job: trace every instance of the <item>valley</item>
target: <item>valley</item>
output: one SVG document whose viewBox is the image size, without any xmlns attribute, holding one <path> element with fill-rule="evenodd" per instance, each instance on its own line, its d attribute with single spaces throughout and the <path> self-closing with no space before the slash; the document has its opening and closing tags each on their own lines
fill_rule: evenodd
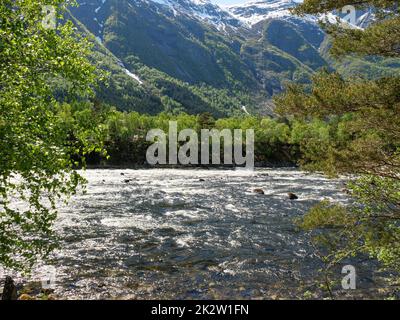
<svg viewBox="0 0 400 320">
<path fill-rule="evenodd" d="M 377 59 L 363 60 L 354 58 L 339 62 L 328 56 L 329 40 L 317 22 L 325 17 L 306 16 L 302 17 L 293 16 L 288 10 L 297 4 L 291 0 L 269 0 L 222 8 L 206 0 L 197 1 L 183 0 L 81 0 L 79 6 L 71 9 L 71 13 L 84 30 L 95 42 L 94 59 L 99 68 L 110 72 L 107 84 L 97 91 L 99 100 L 123 110 L 156 114 L 163 111 L 179 113 L 184 112 L 191 114 L 210 112 L 216 117 L 244 115 L 243 107 L 247 108 L 250 114 L 274 115 L 272 97 L 284 91 L 287 81 L 308 84 L 314 72 L 322 68 L 337 70 L 346 76 L 356 73 L 361 76 L 372 77 L 400 72 L 399 60 L 389 59 Z M 366 24 L 366 14 L 361 12 L 357 21 L 360 25 Z M 324 18 L 334 19 L 331 13 Z"/>
</svg>

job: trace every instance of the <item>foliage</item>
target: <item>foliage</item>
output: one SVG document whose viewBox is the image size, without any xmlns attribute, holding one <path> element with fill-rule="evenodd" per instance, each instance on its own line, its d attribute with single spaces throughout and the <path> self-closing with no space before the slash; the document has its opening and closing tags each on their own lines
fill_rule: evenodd
<svg viewBox="0 0 400 320">
<path fill-rule="evenodd" d="M 0 264 L 5 267 L 20 270 L 29 270 L 38 258 L 45 258 L 56 244 L 52 226 L 56 216 L 56 206 L 59 199 L 74 193 L 83 179 L 73 168 L 76 164 L 71 155 L 88 153 L 96 149 L 97 144 L 95 123 L 90 120 L 95 112 L 89 105 L 85 107 L 77 102 L 84 102 L 91 95 L 94 82 L 94 69 L 87 59 L 90 49 L 87 41 L 78 35 L 72 23 L 64 21 L 54 29 L 45 28 L 41 23 L 44 18 L 43 5 L 53 5 L 57 10 L 58 19 L 61 20 L 66 2 L 61 0 L 34 1 L 30 0 L 19 1 L 3 0 L 0 4 L 0 179 Z M 56 100 L 53 86 L 54 80 L 63 82 L 67 85 L 63 102 Z"/>
<path fill-rule="evenodd" d="M 287 92 L 275 98 L 280 114 L 292 115 L 307 122 L 314 118 L 311 124 L 321 124 L 310 132 L 301 128 L 295 136 L 308 135 L 307 144 L 302 146 L 303 162 L 311 169 L 323 170 L 330 175 L 349 174 L 353 177 L 347 187 L 354 201 L 352 205 L 343 207 L 336 204 L 322 203 L 310 211 L 304 218 L 301 224 L 306 230 L 313 230 L 315 242 L 328 249 L 326 261 L 331 265 L 357 254 L 365 254 L 380 261 L 384 267 L 398 274 L 393 278 L 398 280 L 400 255 L 399 245 L 400 225 L 400 116 L 400 77 L 395 74 L 369 80 L 360 78 L 344 78 L 336 72 L 321 71 L 314 76 L 311 89 L 294 83 L 287 86 Z M 398 10 L 393 7 L 394 1 L 332 1 L 307 0 L 294 11 L 298 13 L 317 13 L 337 9 L 347 4 L 363 7 L 374 6 L 377 11 L 377 20 L 364 31 L 357 29 L 351 29 L 336 25 L 326 26 L 333 39 L 332 53 L 340 57 L 349 54 L 360 56 L 369 55 L 379 55 L 383 57 L 397 57 L 400 44 L 400 33 L 398 27 Z M 324 128 L 323 122 L 328 120 L 331 128 Z"/>
<path fill-rule="evenodd" d="M 151 144 L 145 140 L 147 133 L 150 129 L 158 128 L 168 132 L 170 121 L 177 121 L 179 130 L 190 128 L 199 133 L 201 129 L 215 129 L 220 130 L 227 129 L 231 130 L 238 129 L 255 129 L 255 161 L 264 165 L 295 165 L 300 159 L 300 155 L 308 150 L 309 141 L 313 139 L 320 139 L 320 132 L 328 132 L 329 139 L 333 140 L 335 135 L 329 136 L 330 132 L 334 133 L 339 121 L 329 124 L 321 121 L 310 124 L 298 121 L 288 122 L 267 117 L 246 116 L 214 119 L 210 113 L 203 113 L 196 115 L 163 113 L 153 116 L 134 112 L 126 113 L 112 109 L 107 111 L 104 124 L 106 128 L 105 145 L 108 157 L 106 158 L 93 154 L 92 155 L 90 164 L 135 165 L 144 165 L 146 161 L 145 157 L 147 148 Z"/>
</svg>

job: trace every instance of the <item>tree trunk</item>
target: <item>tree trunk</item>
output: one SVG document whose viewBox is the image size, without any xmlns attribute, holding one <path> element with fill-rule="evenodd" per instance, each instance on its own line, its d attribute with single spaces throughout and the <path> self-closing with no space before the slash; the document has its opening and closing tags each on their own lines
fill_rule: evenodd
<svg viewBox="0 0 400 320">
<path fill-rule="evenodd" d="M 2 295 L 2 300 L 17 300 L 17 292 L 16 287 L 12 278 L 8 276 L 7 275 L 6 279 Z"/>
</svg>

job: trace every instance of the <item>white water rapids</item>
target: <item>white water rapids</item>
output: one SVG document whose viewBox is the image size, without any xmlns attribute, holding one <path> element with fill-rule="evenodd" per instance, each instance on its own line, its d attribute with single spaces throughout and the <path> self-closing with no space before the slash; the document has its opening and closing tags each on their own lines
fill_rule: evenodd
<svg viewBox="0 0 400 320">
<path fill-rule="evenodd" d="M 309 236 L 295 227 L 294 219 L 303 215 L 313 205 L 324 199 L 345 204 L 348 200 L 343 190 L 344 180 L 330 180 L 321 175 L 309 174 L 293 169 L 258 169 L 254 172 L 239 170 L 200 170 L 155 169 L 151 170 L 88 170 L 82 174 L 88 179 L 87 193 L 75 195 L 68 206 L 61 207 L 56 228 L 62 240 L 61 249 L 54 254 L 54 260 L 57 270 L 57 294 L 64 298 L 110 299 L 123 298 L 228 299 L 269 298 L 273 297 L 300 298 L 299 293 L 311 287 L 321 265 L 309 244 Z M 288 199 L 288 192 L 294 192 L 300 199 L 292 201 Z M 264 189 L 264 195 L 252 192 L 257 188 Z M 367 276 L 365 283 L 372 282 Z"/>
</svg>

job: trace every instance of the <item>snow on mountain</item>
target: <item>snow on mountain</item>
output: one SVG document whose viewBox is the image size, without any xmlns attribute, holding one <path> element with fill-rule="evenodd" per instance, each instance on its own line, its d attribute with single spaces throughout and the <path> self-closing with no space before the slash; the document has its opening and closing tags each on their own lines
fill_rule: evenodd
<svg viewBox="0 0 400 320">
<path fill-rule="evenodd" d="M 338 18 L 340 23 L 346 24 L 351 27 L 365 27 L 369 22 L 371 17 L 369 12 L 357 12 L 355 21 L 348 21 L 346 17 L 348 13 L 330 13 L 318 16 L 310 15 L 306 15 L 302 17 L 293 16 L 289 10 L 303 1 L 301 0 L 254 0 L 243 4 L 226 6 L 221 6 L 213 4 L 210 0 L 143 0 L 165 6 L 174 12 L 175 15 L 180 14 L 184 14 L 209 23 L 221 30 L 226 30 L 228 27 L 234 29 L 238 27 L 250 27 L 261 21 L 269 19 L 283 19 L 298 22 L 310 22 L 316 25 L 319 21 L 324 20 L 332 23 L 336 23 Z"/>
<path fill-rule="evenodd" d="M 91 21 L 86 21 L 86 25 L 90 27 L 91 31 L 95 34 L 96 40 L 100 43 L 102 43 L 103 39 L 102 35 L 106 16 L 104 14 L 104 8 L 108 1 L 109 0 L 78 0 L 79 10 L 82 10 L 89 17 L 90 17 Z"/>
<path fill-rule="evenodd" d="M 125 68 L 125 73 L 130 77 L 136 81 L 141 85 L 143 84 L 143 81 L 141 80 L 139 76 L 133 73 L 132 72 Z"/>
<path fill-rule="evenodd" d="M 206 22 L 210 24 L 215 26 L 218 30 L 226 30 L 226 28 L 236 28 L 242 25 L 241 21 L 237 19 L 228 11 L 219 6 L 214 4 L 209 0 L 144 0 L 147 1 L 152 2 L 166 7 L 173 11 L 175 15 L 180 14 L 184 14 Z"/>
<path fill-rule="evenodd" d="M 322 20 L 332 23 L 336 23 L 338 21 L 351 27 L 364 28 L 370 23 L 373 16 L 370 11 L 365 12 L 355 11 L 354 17 L 345 10 L 337 12 L 333 12 L 326 14 L 317 16 L 311 15 L 306 15 L 302 17 L 298 17 L 294 16 L 290 13 L 290 9 L 302 2 L 302 0 L 257 0 L 246 3 L 237 5 L 225 6 L 224 8 L 229 12 L 237 19 L 249 26 L 256 24 L 261 21 L 275 18 L 289 20 L 301 20 L 316 23 Z"/>
<path fill-rule="evenodd" d="M 339 15 L 342 23 L 348 23 L 341 18 L 346 18 L 346 13 L 340 14 L 331 13 L 321 16 L 317 16 L 307 15 L 303 17 L 298 17 L 294 16 L 290 13 L 290 9 L 299 4 L 303 0 L 253 0 L 247 3 L 237 5 L 225 6 L 221 6 L 214 4 L 209 0 L 127 0 L 130 7 L 153 6 L 159 13 L 168 12 L 174 16 L 182 15 L 202 21 L 214 26 L 219 30 L 225 32 L 234 31 L 238 28 L 250 28 L 261 21 L 269 19 L 282 19 L 291 21 L 295 23 L 308 23 L 317 24 L 319 20 L 324 19 L 334 23 Z M 94 17 L 91 23 L 98 41 L 102 41 L 102 34 L 105 23 L 107 7 L 112 3 L 112 0 L 79 0 L 80 6 Z M 364 28 L 371 21 L 373 14 L 369 11 L 365 12 L 357 12 L 356 22 L 352 26 Z"/>
<path fill-rule="evenodd" d="M 220 30 L 225 31 L 228 29 L 236 29 L 237 27 L 244 26 L 242 22 L 234 17 L 230 12 L 217 5 L 213 4 L 210 0 L 127 0 L 130 7 L 151 6 L 155 6 L 157 11 L 161 13 L 167 11 L 173 14 L 174 16 L 183 15 L 208 23 Z M 97 30 L 96 34 L 101 40 L 101 36 L 104 25 L 104 19 L 103 15 L 106 10 L 106 5 L 113 2 L 110 0 L 78 0 L 81 10 L 85 10 L 89 13 L 94 16 L 92 23 L 96 25 Z"/>
<path fill-rule="evenodd" d="M 254 1 L 239 5 L 226 6 L 225 9 L 231 13 L 234 17 L 250 26 L 255 24 L 263 20 L 274 18 L 278 18 L 287 17 L 291 16 L 289 9 L 293 7 L 299 3 L 292 0 L 270 0 L 264 1 L 260 0 L 258 1 Z"/>
</svg>

